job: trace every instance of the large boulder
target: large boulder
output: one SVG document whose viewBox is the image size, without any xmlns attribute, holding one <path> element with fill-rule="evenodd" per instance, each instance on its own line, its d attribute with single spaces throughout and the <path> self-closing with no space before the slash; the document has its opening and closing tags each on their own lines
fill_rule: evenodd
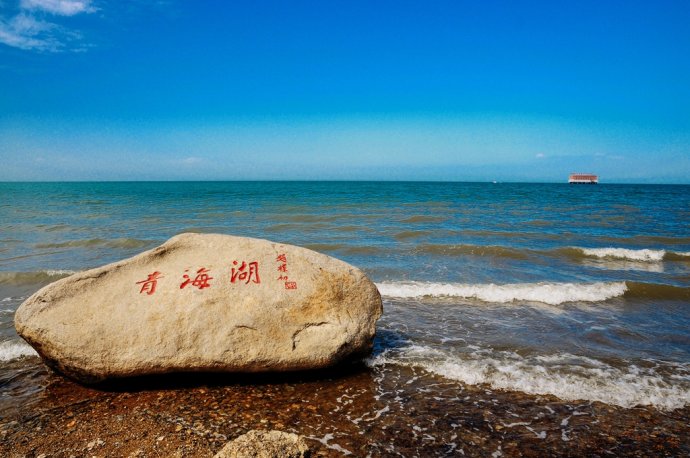
<svg viewBox="0 0 690 458">
<path fill-rule="evenodd" d="M 324 368 L 354 355 L 366 354 L 370 351 L 377 321 L 382 312 L 381 297 L 375 286 L 360 270 L 334 258 L 299 247 L 257 239 L 211 234 L 180 234 L 158 247 L 129 259 L 75 274 L 44 287 L 25 301 L 15 313 L 16 330 L 41 356 L 48 365 L 80 381 L 95 382 L 109 378 L 188 371 L 246 372 L 285 371 Z"/>
</svg>

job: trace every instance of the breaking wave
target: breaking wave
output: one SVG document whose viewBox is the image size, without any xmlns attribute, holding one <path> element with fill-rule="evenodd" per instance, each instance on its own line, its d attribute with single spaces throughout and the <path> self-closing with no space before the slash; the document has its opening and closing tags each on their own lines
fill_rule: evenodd
<svg viewBox="0 0 690 458">
<path fill-rule="evenodd" d="M 666 250 L 638 249 L 614 248 L 574 248 L 580 251 L 586 256 L 600 258 L 605 258 L 622 259 L 634 261 L 653 262 L 658 262 L 663 260 L 666 253 Z"/>
<path fill-rule="evenodd" d="M 25 343 L 20 341 L 8 341 L 0 343 L 0 361 L 5 362 L 23 357 L 38 356 L 38 355 L 32 347 Z"/>
<path fill-rule="evenodd" d="M 662 249 L 635 249 L 608 247 L 601 248 L 568 247 L 555 250 L 556 253 L 560 253 L 573 258 L 588 258 L 609 259 L 651 263 L 655 263 L 663 261 L 690 261 L 690 252 L 675 252 Z"/>
<path fill-rule="evenodd" d="M 597 248 L 575 247 L 564 247 L 547 250 L 542 250 L 496 245 L 450 244 L 430 244 L 422 243 L 413 248 L 414 252 L 419 253 L 440 256 L 461 256 L 465 255 L 519 259 L 525 259 L 546 256 L 576 260 L 596 258 L 597 259 L 622 260 L 643 263 L 656 263 L 664 261 L 690 261 L 690 252 L 678 252 L 661 249 L 635 249 L 611 247 Z M 406 231 L 394 236 L 399 240 L 408 240 L 423 235 L 421 231 Z"/>
<path fill-rule="evenodd" d="M 495 389 L 518 391 L 535 395 L 553 395 L 565 400 L 582 400 L 597 401 L 629 408 L 639 405 L 650 405 L 663 410 L 673 410 L 690 404 L 690 366 L 675 364 L 671 367 L 674 375 L 665 378 L 656 367 L 642 367 L 630 364 L 623 368 L 617 368 L 599 360 L 567 354 L 525 357 L 509 351 L 477 351 L 471 354 L 453 355 L 425 346 L 413 345 L 400 349 L 388 350 L 366 361 L 370 367 L 392 364 L 417 367 L 444 377 L 471 385 L 488 385 Z"/>
<path fill-rule="evenodd" d="M 624 295 L 628 289 L 626 282 L 568 283 L 530 283 L 498 285 L 494 284 L 471 284 L 449 283 L 419 282 L 383 282 L 376 285 L 383 296 L 402 298 L 442 297 L 456 297 L 496 303 L 509 303 L 515 301 L 524 301 L 539 302 L 554 305 L 570 302 L 598 302 Z"/>
</svg>

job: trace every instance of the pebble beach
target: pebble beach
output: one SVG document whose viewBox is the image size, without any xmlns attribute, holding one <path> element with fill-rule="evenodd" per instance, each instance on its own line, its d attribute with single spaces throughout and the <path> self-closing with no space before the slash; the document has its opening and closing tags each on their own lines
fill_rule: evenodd
<svg viewBox="0 0 690 458">
<path fill-rule="evenodd" d="M 415 370 L 392 368 L 376 375 L 360 364 L 324 373 L 275 377 L 182 376 L 171 379 L 139 380 L 100 389 L 82 387 L 60 376 L 38 373 L 46 384 L 37 400 L 32 393 L 19 408 L 4 412 L 0 430 L 2 456 L 133 456 L 214 456 L 228 440 L 255 429 L 282 430 L 306 436 L 314 456 L 552 456 L 685 456 L 688 451 L 687 425 L 690 420 L 690 409 L 684 408 L 668 414 L 649 407 L 627 409 L 596 402 L 564 402 L 552 396 L 536 396 L 469 386 L 459 390 L 457 384 Z"/>
</svg>

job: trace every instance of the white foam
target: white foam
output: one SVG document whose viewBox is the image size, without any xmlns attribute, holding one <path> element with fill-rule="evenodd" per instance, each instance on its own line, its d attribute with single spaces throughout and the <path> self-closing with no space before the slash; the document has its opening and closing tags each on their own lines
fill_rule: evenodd
<svg viewBox="0 0 690 458">
<path fill-rule="evenodd" d="M 651 369 L 643 370 L 633 365 L 620 369 L 600 361 L 566 354 L 529 358 L 524 358 L 513 352 L 482 351 L 471 354 L 451 355 L 429 347 L 416 345 L 394 351 L 388 350 L 368 360 L 370 366 L 393 364 L 420 367 L 430 372 L 471 385 L 487 384 L 495 389 L 518 391 L 538 395 L 550 394 L 565 400 L 580 400 L 599 401 L 628 408 L 638 405 L 651 405 L 663 410 L 670 410 L 690 405 L 690 365 L 675 368 L 682 373 L 670 381 Z"/>
<path fill-rule="evenodd" d="M 32 356 L 39 356 L 32 347 L 21 341 L 8 341 L 0 343 L 0 361 L 5 362 L 23 357 Z"/>
<path fill-rule="evenodd" d="M 78 271 L 70 270 L 56 269 L 58 270 L 46 270 L 45 273 L 49 276 L 56 276 L 71 275 L 77 272 Z"/>
<path fill-rule="evenodd" d="M 662 261 L 667 251 L 663 250 L 641 249 L 638 250 L 622 248 L 610 248 L 576 248 L 579 250 L 586 256 L 590 256 L 600 258 L 608 258 L 623 259 L 635 261 L 652 262 L 658 262 Z"/>
<path fill-rule="evenodd" d="M 569 283 L 529 283 L 498 285 L 494 284 L 469 284 L 449 283 L 413 282 L 388 282 L 376 283 L 380 293 L 385 296 L 403 298 L 440 297 L 456 297 L 481 300 L 485 302 L 506 303 L 517 301 L 530 301 L 556 305 L 568 302 L 598 302 L 623 295 L 627 289 L 625 282 Z"/>
<path fill-rule="evenodd" d="M 351 455 L 353 453 L 337 444 L 331 444 L 330 441 L 334 438 L 334 434 L 329 433 L 320 438 L 313 436 L 305 436 L 308 438 L 319 442 L 328 448 L 335 450 L 340 453 L 344 455 Z"/>
</svg>

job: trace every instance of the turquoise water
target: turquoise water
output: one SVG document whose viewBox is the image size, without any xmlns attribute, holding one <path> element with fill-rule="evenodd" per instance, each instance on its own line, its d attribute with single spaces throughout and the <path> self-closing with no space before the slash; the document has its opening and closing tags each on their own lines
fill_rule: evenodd
<svg viewBox="0 0 690 458">
<path fill-rule="evenodd" d="M 255 237 L 304 246 L 342 259 L 363 269 L 376 282 L 384 298 L 384 315 L 380 322 L 375 352 L 368 362 L 373 372 L 387 367 L 412 366 L 463 384 L 480 384 L 537 394 L 552 394 L 565 399 L 590 399 L 628 407 L 641 404 L 668 410 L 690 404 L 690 186 L 618 185 L 577 186 L 564 184 L 337 182 L 169 182 L 161 183 L 0 183 L 0 362 L 8 375 L 41 364 L 15 334 L 12 323 L 14 311 L 25 298 L 45 284 L 72 273 L 131 256 L 182 232 L 211 232 Z"/>
</svg>

